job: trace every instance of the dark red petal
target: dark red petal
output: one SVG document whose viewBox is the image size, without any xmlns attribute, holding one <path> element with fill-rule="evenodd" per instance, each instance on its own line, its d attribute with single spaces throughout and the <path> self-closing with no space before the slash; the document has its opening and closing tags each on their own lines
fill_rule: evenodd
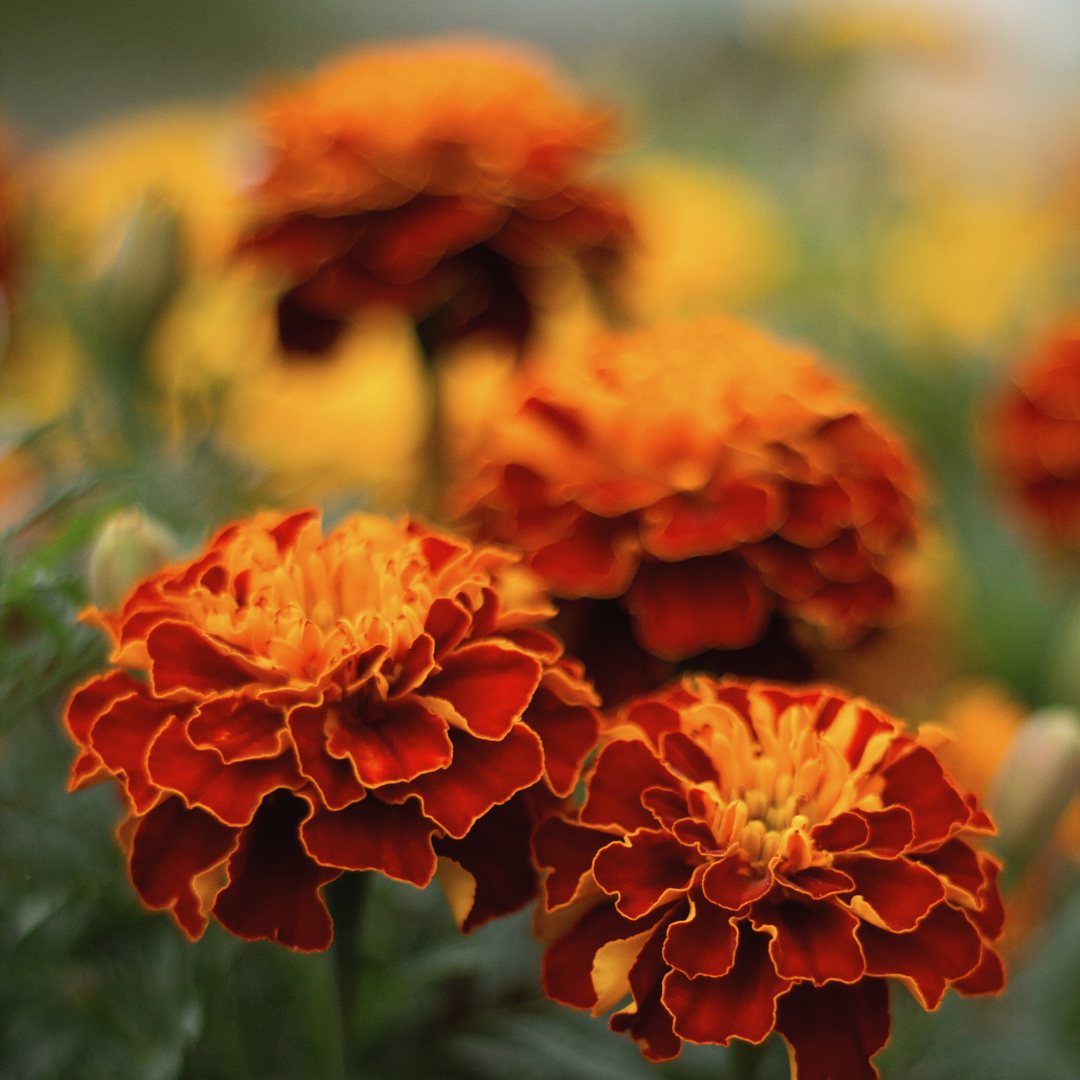
<svg viewBox="0 0 1080 1080">
<path fill-rule="evenodd" d="M 911 813 L 905 807 L 897 805 L 878 811 L 869 811 L 859 810 L 853 811 L 865 820 L 869 828 L 869 837 L 865 846 L 865 850 L 884 857 L 894 857 L 910 847 L 914 838 L 914 825 Z"/>
<path fill-rule="evenodd" d="M 556 664 L 563 652 L 563 646 L 561 642 L 550 634 L 532 627 L 519 627 L 500 631 L 498 636 L 509 641 L 517 647 L 525 650 L 537 656 L 544 664 Z"/>
<path fill-rule="evenodd" d="M 434 659 L 439 661 L 464 638 L 472 622 L 472 615 L 460 604 L 450 598 L 440 597 L 433 600 L 424 624 L 424 632 L 434 640 Z"/>
<path fill-rule="evenodd" d="M 419 635 L 398 662 L 393 665 L 394 672 L 390 687 L 390 698 L 398 698 L 411 692 L 424 682 L 435 666 L 435 642 L 431 636 L 425 633 Z M 384 661 L 383 669 L 389 678 L 391 673 L 386 670 L 392 665 L 389 660 Z"/>
<path fill-rule="evenodd" d="M 618 825 L 630 832 L 640 828 L 654 828 L 658 821 L 641 803 L 641 792 L 650 787 L 659 786 L 681 791 L 683 786 L 660 762 L 644 741 L 636 740 L 614 740 L 602 749 L 588 784 L 588 795 L 580 817 L 584 823 L 596 825 Z"/>
<path fill-rule="evenodd" d="M 542 961 L 542 977 L 545 994 L 555 1001 L 582 1009 L 591 1009 L 598 1001 L 591 974 L 594 958 L 598 950 L 610 941 L 630 938 L 653 926 L 662 915 L 658 911 L 636 922 L 627 919 L 616 910 L 613 902 L 603 902 L 586 911 L 571 930 L 559 937 L 547 948 Z"/>
<path fill-rule="evenodd" d="M 670 827 L 670 831 L 680 842 L 689 847 L 696 847 L 701 853 L 714 854 L 719 853 L 715 837 L 710 827 L 702 821 L 692 818 L 683 818 L 674 822 Z M 664 789 L 650 789 L 655 793 Z"/>
<path fill-rule="evenodd" d="M 178 792 L 188 804 L 201 806 L 227 825 L 248 825 L 264 798 L 277 788 L 298 788 L 303 784 L 292 748 L 278 758 L 242 761 L 226 765 L 216 751 L 197 749 L 187 738 L 183 723 L 174 717 L 162 730 L 151 747 L 148 759 L 148 770 L 151 778 L 158 786 Z"/>
<path fill-rule="evenodd" d="M 838 869 L 823 867 L 811 866 L 788 875 L 778 875 L 778 880 L 784 885 L 797 889 L 818 900 L 849 891 L 856 885 L 853 879 L 847 874 Z"/>
<path fill-rule="evenodd" d="M 623 600 L 635 621 L 635 635 L 645 649 L 663 659 L 678 661 L 711 648 L 738 649 L 753 643 L 763 632 L 768 611 L 764 594 L 756 574 L 737 556 L 717 555 L 670 563 L 651 561 L 642 563 Z"/>
<path fill-rule="evenodd" d="M 669 731 L 661 737 L 661 757 L 665 765 L 694 783 L 710 783 L 719 784 L 719 778 L 715 766 L 703 749 L 682 731 Z"/>
<path fill-rule="evenodd" d="M 306 509 L 294 513 L 284 518 L 270 533 L 277 545 L 279 552 L 283 553 L 291 548 L 304 528 L 312 521 L 319 521 L 321 517 L 320 511 L 313 509 Z"/>
<path fill-rule="evenodd" d="M 992 947 L 984 943 L 979 963 L 974 970 L 962 978 L 952 983 L 953 987 L 963 996 L 978 996 L 999 994 L 1005 985 L 1005 971 L 1001 958 Z"/>
<path fill-rule="evenodd" d="M 453 562 L 469 552 L 467 543 L 442 535 L 429 534 L 422 537 L 421 548 L 432 572 L 437 574 Z M 418 534 L 423 531 L 423 527 L 412 521 L 409 527 L 410 531 Z"/>
<path fill-rule="evenodd" d="M 613 841 L 611 834 L 584 827 L 559 817 L 550 817 L 538 827 L 532 840 L 533 848 L 538 865 L 551 871 L 545 879 L 546 908 L 551 910 L 568 903 L 573 898 L 582 877 L 590 871 L 597 852 Z"/>
<path fill-rule="evenodd" d="M 197 747 L 216 749 L 227 763 L 250 758 L 278 756 L 283 750 L 282 736 L 286 728 L 282 709 L 271 707 L 260 701 L 230 695 L 202 702 L 188 725 L 188 736 Z"/>
<path fill-rule="evenodd" d="M 688 887 L 695 867 L 702 862 L 702 857 L 693 849 L 687 848 L 665 831 L 643 829 L 632 834 L 623 841 L 609 844 L 597 854 L 593 864 L 593 874 L 600 887 L 610 894 L 619 894 L 615 905 L 621 913 L 632 919 L 641 918 L 659 904 L 677 898 L 670 893 L 683 891 Z"/>
<path fill-rule="evenodd" d="M 1005 913 L 997 881 L 998 875 L 1002 867 L 994 858 L 984 853 L 980 853 L 979 859 L 981 867 L 985 875 L 985 881 L 978 893 L 979 909 L 967 913 L 979 929 L 981 934 L 990 941 L 994 941 L 1002 935 Z"/>
<path fill-rule="evenodd" d="M 341 759 L 331 756 L 326 749 L 325 719 L 327 710 L 326 705 L 301 705 L 292 709 L 288 717 L 288 724 L 297 753 L 302 774 L 315 784 L 326 806 L 332 810 L 338 810 L 365 797 L 365 789 L 357 777 L 351 758 Z"/>
<path fill-rule="evenodd" d="M 332 924 L 321 895 L 321 886 L 341 875 L 338 868 L 321 866 L 308 855 L 300 841 L 299 826 L 312 811 L 309 802 L 284 791 L 268 796 L 249 825 L 241 831 L 239 845 L 228 862 L 229 885 L 219 893 L 213 911 L 221 924 L 245 941 L 266 938 L 305 952 L 326 949 L 332 938 Z"/>
<path fill-rule="evenodd" d="M 769 949 L 778 974 L 789 979 L 809 979 L 819 986 L 830 980 L 853 983 L 864 974 L 864 959 L 854 933 L 859 921 L 834 901 L 806 902 L 786 899 L 776 903 L 765 900 L 755 903 L 750 912 L 751 924 L 760 931 L 770 927 L 776 931 Z"/>
<path fill-rule="evenodd" d="M 794 1060 L 792 1075 L 801 1080 L 878 1080 L 879 1074 L 869 1060 L 888 1042 L 890 1027 L 887 984 L 885 979 L 867 977 L 852 985 L 834 982 L 818 988 L 807 982 L 798 983 L 778 1000 L 776 1027 L 792 1049 Z"/>
<path fill-rule="evenodd" d="M 442 660 L 442 671 L 429 677 L 418 692 L 447 700 L 468 725 L 471 733 L 483 738 L 502 739 L 527 707 L 540 681 L 542 666 L 535 657 L 516 648 L 497 645 L 491 641 L 462 647 Z"/>
<path fill-rule="evenodd" d="M 436 861 L 430 838 L 437 829 L 434 823 L 425 817 L 417 800 L 411 799 L 401 805 L 390 805 L 370 796 L 337 812 L 317 807 L 301 829 L 303 843 L 308 853 L 320 864 L 351 870 L 377 870 L 392 878 L 425 887 L 435 873 Z"/>
<path fill-rule="evenodd" d="M 981 943 L 978 932 L 962 912 L 942 902 L 926 916 L 915 929 L 904 933 L 891 933 L 865 922 L 860 925 L 857 935 L 865 953 L 867 974 L 898 977 L 904 980 L 927 1010 L 936 1009 L 949 982 L 969 974 L 980 961 Z"/>
<path fill-rule="evenodd" d="M 65 713 L 65 723 L 73 739 L 82 747 L 88 746 L 92 728 L 102 713 L 118 698 L 138 692 L 143 685 L 124 670 L 114 670 L 104 675 L 94 677 L 72 692 Z"/>
<path fill-rule="evenodd" d="M 423 774 L 446 767 L 451 760 L 453 749 L 446 720 L 432 712 L 415 696 L 384 701 L 373 701 L 355 716 L 348 701 L 326 709 L 326 752 L 337 758 L 350 758 L 361 783 L 369 787 L 412 780 Z"/>
<path fill-rule="evenodd" d="M 913 846 L 917 847 L 946 838 L 954 826 L 965 824 L 969 816 L 969 810 L 959 793 L 945 777 L 941 766 L 932 752 L 925 747 L 917 746 L 887 767 L 881 772 L 886 784 L 881 798 L 886 805 L 901 804 L 912 813 L 915 831 Z"/>
<path fill-rule="evenodd" d="M 931 908 L 945 898 L 945 890 L 938 876 L 930 870 L 905 858 L 884 859 L 870 855 L 849 854 L 836 856 L 833 867 L 844 871 L 853 879 L 856 893 L 869 905 L 889 930 L 896 932 L 911 930 Z"/>
<path fill-rule="evenodd" d="M 478 820 L 463 839 L 443 838 L 434 840 L 435 854 L 452 859 L 472 875 L 476 885 L 472 907 L 460 927 L 466 934 L 494 918 L 504 916 L 520 909 L 538 894 L 538 876 L 530 855 L 530 838 L 534 825 L 526 792 L 521 792 L 503 805 L 494 807 Z"/>
<path fill-rule="evenodd" d="M 734 962 L 738 935 L 732 913 L 713 904 L 696 888 L 690 896 L 694 906 L 688 918 L 671 924 L 663 948 L 663 957 L 666 963 L 689 977 L 706 976 L 717 978 L 726 974 Z"/>
<path fill-rule="evenodd" d="M 632 579 L 640 556 L 634 545 L 627 543 L 628 524 L 622 518 L 604 518 L 585 512 L 578 517 L 570 534 L 533 552 L 529 560 L 531 566 L 553 592 L 564 597 L 614 597 L 623 593 Z"/>
<path fill-rule="evenodd" d="M 741 851 L 735 851 L 708 868 L 703 875 L 702 884 L 705 895 L 713 903 L 728 910 L 735 911 L 763 897 L 773 885 L 771 873 L 759 878 L 753 875 Z"/>
<path fill-rule="evenodd" d="M 282 685 L 288 681 L 288 676 L 266 664 L 260 665 L 187 623 L 168 621 L 157 624 L 148 634 L 146 644 L 151 660 L 151 684 L 155 694 L 163 696 L 182 692 L 185 696 L 194 697 L 240 689 L 255 684 Z"/>
<path fill-rule="evenodd" d="M 623 1010 L 612 1015 L 609 1024 L 610 1029 L 619 1033 L 628 1032 L 645 1057 L 652 1061 L 668 1060 L 678 1055 L 682 1048 L 681 1039 L 674 1033 L 672 1015 L 663 1003 L 663 980 L 669 969 L 661 953 L 670 922 L 685 915 L 689 905 L 684 901 L 666 910 L 642 948 L 629 972 L 629 981 L 636 1007 L 634 1011 Z"/>
<path fill-rule="evenodd" d="M 869 838 L 869 827 L 865 820 L 857 813 L 848 811 L 841 813 L 829 820 L 814 826 L 810 833 L 815 846 L 823 850 L 835 853 L 854 850 L 863 847 Z"/>
<path fill-rule="evenodd" d="M 519 791 L 539 781 L 543 773 L 543 754 L 539 738 L 526 725 L 518 724 L 499 742 L 475 738 L 466 732 L 452 728 L 453 760 L 446 768 L 417 778 L 409 784 L 380 789 L 380 796 L 390 801 L 398 801 L 415 794 L 421 798 L 425 813 L 436 821 L 453 837 L 462 838 L 478 818 Z"/>
<path fill-rule="evenodd" d="M 680 730 L 680 713 L 664 703 L 653 701 L 644 701 L 633 706 L 628 710 L 626 720 L 642 728 L 648 735 L 655 749 L 659 749 L 661 736 L 666 732 Z"/>
<path fill-rule="evenodd" d="M 689 979 L 682 971 L 674 970 L 664 979 L 663 1000 L 674 1017 L 674 1030 L 681 1037 L 695 1043 L 719 1043 L 725 1046 L 733 1036 L 758 1044 L 773 1030 L 778 998 L 791 984 L 777 975 L 769 955 L 769 935 L 755 932 L 744 919 L 738 925 L 738 943 L 732 968 L 720 977 L 699 976 Z"/>
<path fill-rule="evenodd" d="M 151 909 L 171 909 L 177 921 L 190 939 L 195 940 L 202 935 L 209 920 L 202 910 L 201 901 L 192 884 L 195 877 L 223 861 L 237 846 L 239 830 L 223 825 L 212 816 L 201 809 L 187 809 L 179 796 L 170 796 L 153 808 L 140 821 L 134 834 L 130 860 L 131 878 L 144 903 Z"/>
<path fill-rule="evenodd" d="M 107 767 L 124 778 L 124 785 L 137 813 L 143 813 L 157 801 L 160 790 L 151 777 L 147 765 L 150 747 L 168 723 L 183 724 L 172 714 L 184 711 L 184 707 L 154 701 L 137 693 L 115 701 L 95 723 L 90 739 L 92 747 Z"/>
<path fill-rule="evenodd" d="M 964 840 L 954 837 L 935 849 L 919 853 L 913 857 L 950 883 L 965 892 L 974 900 L 984 883 L 984 875 L 976 852 Z"/>
<path fill-rule="evenodd" d="M 551 690 L 541 683 L 522 719 L 540 738 L 544 752 L 544 769 L 553 791 L 563 797 L 568 796 L 577 784 L 583 762 L 595 745 L 599 734 L 600 722 L 596 710 L 589 706 L 566 704 Z"/>
</svg>

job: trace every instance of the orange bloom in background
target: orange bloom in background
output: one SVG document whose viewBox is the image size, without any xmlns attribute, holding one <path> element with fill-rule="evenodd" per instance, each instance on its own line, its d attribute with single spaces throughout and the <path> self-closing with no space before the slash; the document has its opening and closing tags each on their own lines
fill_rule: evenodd
<svg viewBox="0 0 1080 1080">
<path fill-rule="evenodd" d="M 1027 363 L 1014 372 L 1010 384 L 999 394 L 984 434 L 986 452 L 999 478 L 1011 489 L 1024 515 L 1053 540 L 1072 549 L 1080 545 L 1080 322 L 1061 328 L 1044 343 Z"/>
<path fill-rule="evenodd" d="M 199 558 L 162 571 L 141 583 L 118 612 L 87 612 L 112 638 L 114 669 L 78 687 L 67 706 L 66 723 L 81 752 L 72 770 L 71 789 L 115 777 L 128 813 L 120 828 L 133 882 L 147 907 L 170 910 L 190 938 L 201 936 L 211 915 L 242 939 L 268 938 L 305 951 L 326 948 L 333 931 L 320 888 L 346 870 L 372 869 L 422 887 L 432 879 L 440 856 L 456 884 L 455 909 L 467 929 L 522 905 L 535 893 L 536 879 L 528 848 L 533 808 L 569 794 L 598 731 L 594 692 L 555 640 L 532 626 L 551 612 L 510 552 L 372 516 L 352 517 L 323 539 L 315 510 L 284 516 L 267 514 L 224 528 Z"/>
<path fill-rule="evenodd" d="M 550 941 L 542 967 L 547 996 L 598 1015 L 633 997 L 609 1019 L 612 1030 L 627 1031 L 651 1061 L 675 1057 L 685 1040 L 698 1043 L 760 1042 L 775 1029 L 785 1038 L 797 1080 L 869 1080 L 878 1074 L 869 1061 L 890 1037 L 887 977 L 899 978 L 926 1009 L 936 1009 L 949 985 L 964 995 L 995 994 L 1004 985 L 1004 969 L 993 947 L 1004 918 L 996 880 L 1001 865 L 970 845 L 970 837 L 994 832 L 988 816 L 947 778 L 933 752 L 882 711 L 838 691 L 690 678 L 622 708 L 608 729 L 578 816 L 552 816 L 538 828 L 534 844 L 539 864 L 549 869 L 539 926 Z"/>
<path fill-rule="evenodd" d="M 437 42 L 377 47 L 336 60 L 305 81 L 270 95 L 258 108 L 267 156 L 265 174 L 252 193 L 252 223 L 241 249 L 280 270 L 289 284 L 278 306 L 280 340 L 287 350 L 318 355 L 330 348 L 350 316 L 370 304 L 389 304 L 426 321 L 425 337 L 435 347 L 481 331 L 497 333 L 520 346 L 533 328 L 532 292 L 543 287 L 546 274 L 575 264 L 598 281 L 615 271 L 631 238 L 631 225 L 618 199 L 584 179 L 589 162 L 613 144 L 611 117 L 562 87 L 543 63 L 527 52 L 488 42 Z"/>
<path fill-rule="evenodd" d="M 906 450 L 815 357 L 734 320 L 716 318 L 685 325 L 665 325 L 628 335 L 598 335 L 587 355 L 538 373 L 522 394 L 520 407 L 494 422 L 451 497 L 452 509 L 485 537 L 512 543 L 527 551 L 527 562 L 559 597 L 618 598 L 632 618 L 635 638 L 653 656 L 675 662 L 712 649 L 737 650 L 762 640 L 774 612 L 815 626 L 829 646 L 842 646 L 899 617 L 896 571 L 915 537 L 923 486 Z"/>
</svg>

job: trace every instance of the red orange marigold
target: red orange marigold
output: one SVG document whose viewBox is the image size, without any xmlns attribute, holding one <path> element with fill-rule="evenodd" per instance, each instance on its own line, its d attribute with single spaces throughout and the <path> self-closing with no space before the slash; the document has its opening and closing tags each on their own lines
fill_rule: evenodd
<svg viewBox="0 0 1080 1080">
<path fill-rule="evenodd" d="M 486 536 L 521 546 L 531 567 L 562 597 L 619 597 L 633 618 L 639 643 L 656 656 L 676 661 L 711 648 L 739 649 L 761 638 L 773 609 L 815 625 L 831 644 L 845 644 L 896 617 L 896 567 L 916 533 L 922 484 L 905 448 L 813 357 L 731 319 L 718 319 L 599 337 L 582 363 L 542 372 L 515 414 L 499 423 L 454 496 L 454 509 Z"/>
<path fill-rule="evenodd" d="M 632 232 L 620 202 L 583 179 L 587 163 L 613 143 L 609 113 L 582 104 L 530 53 L 488 43 L 436 42 L 373 48 L 333 61 L 310 79 L 269 96 L 260 106 L 259 118 L 269 157 L 266 175 L 253 191 L 254 221 L 242 248 L 285 269 L 293 286 L 279 304 L 279 323 L 284 346 L 314 353 L 328 348 L 343 320 L 368 303 L 388 303 L 423 318 L 437 311 L 436 341 L 452 340 L 481 329 L 501 332 L 520 344 L 532 328 L 531 281 L 551 266 L 570 259 L 601 278 L 616 266 Z"/>
<path fill-rule="evenodd" d="M 1022 509 L 1051 538 L 1070 547 L 1080 546 L 1080 323 L 1062 328 L 1047 340 L 1027 364 L 1017 370 L 997 402 L 986 435 L 987 450 L 1000 478 L 1013 490 Z"/>
<path fill-rule="evenodd" d="M 545 882 L 546 922 L 555 936 L 544 957 L 544 988 L 553 999 L 601 1014 L 632 995 L 632 1003 L 611 1016 L 611 1028 L 628 1032 L 651 1060 L 674 1057 L 683 1041 L 726 1044 L 734 1037 L 758 1043 L 775 1029 L 787 1040 L 798 1080 L 868 1080 L 878 1075 L 868 1059 L 887 1042 L 890 1026 L 886 977 L 899 978 L 927 1009 L 936 1009 L 948 985 L 965 994 L 995 993 L 1003 986 L 1003 967 L 991 944 L 1001 933 L 1003 913 L 996 883 L 999 863 L 971 847 L 970 835 L 993 831 L 988 817 L 945 776 L 933 753 L 876 708 L 828 688 L 797 689 L 699 678 L 630 704 L 617 715 L 588 781 L 586 801 L 577 816 L 552 816 L 536 832 L 538 862 L 551 870 Z"/>
<path fill-rule="evenodd" d="M 304 950 L 326 948 L 333 932 L 320 888 L 346 870 L 373 869 L 421 887 L 431 881 L 439 853 L 460 864 L 476 881 L 473 924 L 526 902 L 532 880 L 526 839 L 516 857 L 508 839 L 501 865 L 492 866 L 486 843 L 472 843 L 470 830 L 496 807 L 514 822 L 528 815 L 530 798 L 568 794 L 598 733 L 593 694 L 555 640 L 530 625 L 547 614 L 544 600 L 514 577 L 516 555 L 494 547 L 478 547 L 417 525 L 364 516 L 349 519 L 323 539 L 316 511 L 264 516 L 224 528 L 197 560 L 158 572 L 135 590 L 118 613 L 89 611 L 112 638 L 115 669 L 77 688 L 67 706 L 66 725 L 82 751 L 73 768 L 71 788 L 114 777 L 129 813 L 120 829 L 135 887 L 148 907 L 169 909 L 189 936 L 198 937 L 212 915 L 241 938 L 268 938 Z"/>
</svg>

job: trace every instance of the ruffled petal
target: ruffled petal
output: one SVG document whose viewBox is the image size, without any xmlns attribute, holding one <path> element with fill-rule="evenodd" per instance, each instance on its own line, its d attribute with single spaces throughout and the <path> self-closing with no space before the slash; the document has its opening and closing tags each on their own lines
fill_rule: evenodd
<svg viewBox="0 0 1080 1080">
<path fill-rule="evenodd" d="M 896 932 L 912 930 L 929 910 L 945 898 L 945 890 L 936 874 L 922 866 L 905 858 L 882 859 L 872 855 L 837 855 L 833 865 L 853 878 L 856 894 L 848 903 L 856 915 L 884 929 Z"/>
<path fill-rule="evenodd" d="M 124 670 L 113 670 L 104 675 L 95 676 L 79 687 L 72 693 L 65 711 L 65 724 L 71 736 L 80 746 L 87 747 L 94 724 L 116 699 L 138 692 L 143 685 Z"/>
<path fill-rule="evenodd" d="M 640 918 L 660 904 L 674 900 L 688 888 L 694 869 L 704 860 L 695 850 L 685 846 L 664 830 L 638 830 L 620 842 L 611 843 L 598 853 L 593 864 L 593 873 L 598 885 L 608 893 L 617 895 L 616 908 L 630 919 Z"/>
<path fill-rule="evenodd" d="M 979 962 L 975 969 L 967 975 L 951 984 L 963 996 L 976 996 L 995 995 L 1001 992 L 1005 984 L 1005 970 L 1002 960 L 995 950 L 984 942 Z"/>
<path fill-rule="evenodd" d="M 705 898 L 699 887 L 690 893 L 691 909 L 687 919 L 671 923 L 663 948 L 663 957 L 666 962 L 687 977 L 704 976 L 718 978 L 726 974 L 734 964 L 738 933 L 732 913 L 713 904 Z"/>
<path fill-rule="evenodd" d="M 551 690 L 541 683 L 522 719 L 540 738 L 544 753 L 544 770 L 553 791 L 561 797 L 568 796 L 577 784 L 583 762 L 596 743 L 600 728 L 600 721 L 595 709 L 586 705 L 565 703 Z"/>
<path fill-rule="evenodd" d="M 151 683 L 154 694 L 162 696 L 176 695 L 191 698 L 250 687 L 252 683 L 279 686 L 288 682 L 288 676 L 272 667 L 268 662 L 258 663 L 221 642 L 211 638 L 203 631 L 187 623 L 164 621 L 155 626 L 146 637 L 146 648 L 151 660 Z"/>
<path fill-rule="evenodd" d="M 418 800 L 410 799 L 401 805 L 389 805 L 372 794 L 363 800 L 336 811 L 317 806 L 300 831 L 303 843 L 310 856 L 322 865 L 349 870 L 376 870 L 389 877 L 423 887 L 430 883 L 436 868 L 436 857 L 431 845 L 431 835 L 438 830 L 435 823 L 424 816 Z"/>
<path fill-rule="evenodd" d="M 236 848 L 241 830 L 224 825 L 208 813 L 198 808 L 188 809 L 178 796 L 170 796 L 149 811 L 139 822 L 133 837 L 129 868 L 133 883 L 145 905 L 152 909 L 171 909 L 176 920 L 191 940 L 200 938 L 210 920 L 193 883 L 199 875 L 223 862 Z"/>
<path fill-rule="evenodd" d="M 302 785 L 295 755 L 291 749 L 275 759 L 256 759 L 225 764 L 217 751 L 197 749 L 188 739 L 182 722 L 174 716 L 163 728 L 151 747 L 148 759 L 148 771 L 153 782 L 163 788 L 179 792 L 188 804 L 202 806 L 225 824 L 240 826 L 251 822 L 260 803 L 273 791 L 280 788 L 296 789 Z"/>
<path fill-rule="evenodd" d="M 588 784 L 588 794 L 580 816 L 584 823 L 602 826 L 617 825 L 630 832 L 640 828 L 655 828 L 658 820 L 642 805 L 640 793 L 650 787 L 659 786 L 681 791 L 682 785 L 657 759 L 646 743 L 638 740 L 615 740 L 602 749 Z"/>
<path fill-rule="evenodd" d="M 445 597 L 439 597 L 434 600 L 428 611 L 424 626 L 424 632 L 432 638 L 434 645 L 434 659 L 438 662 L 464 638 L 472 623 L 472 614 L 456 601 Z"/>
<path fill-rule="evenodd" d="M 978 932 L 961 911 L 942 902 L 912 930 L 904 933 L 891 933 L 868 923 L 860 924 L 857 934 L 865 955 L 867 974 L 899 977 L 927 1010 L 937 1009 L 948 983 L 970 974 L 980 961 L 982 946 Z"/>
<path fill-rule="evenodd" d="M 758 578 L 741 558 L 731 555 L 717 555 L 670 563 L 651 561 L 642 563 L 623 601 L 635 620 L 635 635 L 646 650 L 664 659 L 677 661 L 712 648 L 737 649 L 751 645 L 764 631 L 769 608 Z"/>
<path fill-rule="evenodd" d="M 701 878 L 705 896 L 713 903 L 731 911 L 736 911 L 766 895 L 772 887 L 773 880 L 770 874 L 760 878 L 751 873 L 747 860 L 741 851 L 734 851 L 709 867 Z"/>
<path fill-rule="evenodd" d="M 415 695 L 383 702 L 371 700 L 355 715 L 347 702 L 326 709 L 326 750 L 334 758 L 350 758 L 360 783 L 370 787 L 412 780 L 423 774 L 445 768 L 451 760 L 453 749 L 446 720 L 432 712 Z"/>
<path fill-rule="evenodd" d="M 925 747 L 917 746 L 883 769 L 882 774 L 886 784 L 881 798 L 886 805 L 897 803 L 908 809 L 912 814 L 914 825 L 913 846 L 918 847 L 944 839 L 953 829 L 966 823 L 970 815 L 969 809 L 961 796 L 945 776 L 941 766 L 932 752 Z"/>
<path fill-rule="evenodd" d="M 883 979 L 867 977 L 852 985 L 834 982 L 818 987 L 806 982 L 798 983 L 778 1000 L 776 1027 L 791 1049 L 793 1060 L 792 1076 L 802 1080 L 878 1080 L 879 1073 L 869 1060 L 888 1042 L 890 1031 L 887 982 Z"/>
<path fill-rule="evenodd" d="M 669 731 L 661 737 L 661 757 L 665 765 L 694 783 L 712 783 L 719 786 L 719 778 L 715 766 L 704 750 L 682 731 Z"/>
<path fill-rule="evenodd" d="M 689 977 L 680 970 L 673 970 L 664 978 L 663 1001 L 674 1017 L 674 1032 L 690 1042 L 727 1044 L 733 1036 L 758 1044 L 772 1031 L 775 1021 L 778 998 L 791 984 L 778 976 L 769 955 L 769 935 L 754 931 L 745 920 L 738 924 L 738 943 L 731 969 L 718 977 L 703 975 Z"/>
<path fill-rule="evenodd" d="M 596 853 L 613 841 L 611 834 L 569 822 L 555 815 L 538 826 L 532 841 L 534 854 L 540 868 L 550 870 L 544 884 L 546 908 L 550 911 L 570 903 L 576 896 L 583 878 L 590 873 Z"/>
<path fill-rule="evenodd" d="M 506 802 L 515 793 L 536 783 L 543 776 L 543 753 L 539 737 L 523 724 L 518 724 L 499 742 L 475 738 L 464 731 L 452 730 L 453 759 L 447 768 L 421 776 L 407 785 L 396 785 L 380 790 L 380 795 L 389 801 L 401 801 L 413 795 L 420 797 L 426 814 L 435 820 L 453 837 L 461 839 L 473 826 L 474 822 L 494 806 Z"/>
<path fill-rule="evenodd" d="M 540 682 L 543 667 L 535 657 L 515 647 L 482 641 L 459 649 L 443 658 L 441 671 L 429 677 L 419 690 L 422 695 L 445 699 L 464 720 L 470 733 L 485 739 L 502 739 L 524 712 Z"/>
<path fill-rule="evenodd" d="M 621 595 L 629 585 L 637 568 L 640 555 L 633 527 L 621 518 L 607 518 L 581 511 L 570 532 L 556 542 L 545 545 L 532 553 L 529 562 L 555 595 L 571 598 L 585 596 L 608 598 Z"/>
<path fill-rule="evenodd" d="M 315 784 L 325 805 L 332 810 L 339 810 L 365 797 L 365 789 L 357 776 L 351 758 L 335 758 L 326 751 L 326 705 L 297 705 L 288 714 L 288 724 L 299 761 L 301 773 Z"/>
<path fill-rule="evenodd" d="M 200 748 L 217 750 L 226 763 L 253 758 L 275 757 L 283 751 L 286 728 L 283 711 L 260 701 L 228 695 L 202 702 L 189 723 L 187 733 L 193 744 Z"/>
<path fill-rule="evenodd" d="M 811 902 L 806 903 L 796 900 L 782 900 L 776 903 L 765 900 L 755 903 L 750 912 L 751 923 L 756 930 L 766 930 L 774 936 L 769 949 L 778 974 L 783 978 L 812 980 L 817 987 L 831 980 L 849 983 L 856 982 L 864 973 L 864 957 L 854 934 L 859 920 L 833 901 Z"/>
<path fill-rule="evenodd" d="M 244 940 L 268 939 L 302 951 L 324 950 L 332 940 L 332 923 L 321 895 L 321 887 L 341 875 L 338 868 L 318 865 L 308 854 L 300 840 L 299 827 L 312 811 L 309 802 L 284 791 L 266 798 L 249 825 L 241 831 L 239 845 L 228 862 L 229 885 L 219 893 L 212 912 L 225 927 Z"/>
</svg>

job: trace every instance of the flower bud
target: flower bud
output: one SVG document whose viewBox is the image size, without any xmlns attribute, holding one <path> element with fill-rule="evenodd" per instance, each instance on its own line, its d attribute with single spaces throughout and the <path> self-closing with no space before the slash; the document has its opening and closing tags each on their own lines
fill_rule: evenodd
<svg viewBox="0 0 1080 1080">
<path fill-rule="evenodd" d="M 114 513 L 101 527 L 91 548 L 88 565 L 88 586 L 92 601 L 99 609 L 108 610 L 116 608 L 140 580 L 180 555 L 179 544 L 167 527 L 146 515 L 141 509 L 132 507 Z"/>
<path fill-rule="evenodd" d="M 1080 788 L 1080 714 L 1069 708 L 1053 707 L 1038 710 L 1028 718 L 1010 744 L 991 782 L 989 804 L 999 831 L 999 844 L 1004 852 L 1023 861 L 1038 853 L 1048 841 L 1062 812 Z"/>
<path fill-rule="evenodd" d="M 145 338 L 181 282 L 181 241 L 178 217 L 174 209 L 150 193 L 136 208 L 126 222 L 114 254 L 98 280 L 98 298 L 114 332 L 125 340 L 140 341 Z"/>
</svg>

